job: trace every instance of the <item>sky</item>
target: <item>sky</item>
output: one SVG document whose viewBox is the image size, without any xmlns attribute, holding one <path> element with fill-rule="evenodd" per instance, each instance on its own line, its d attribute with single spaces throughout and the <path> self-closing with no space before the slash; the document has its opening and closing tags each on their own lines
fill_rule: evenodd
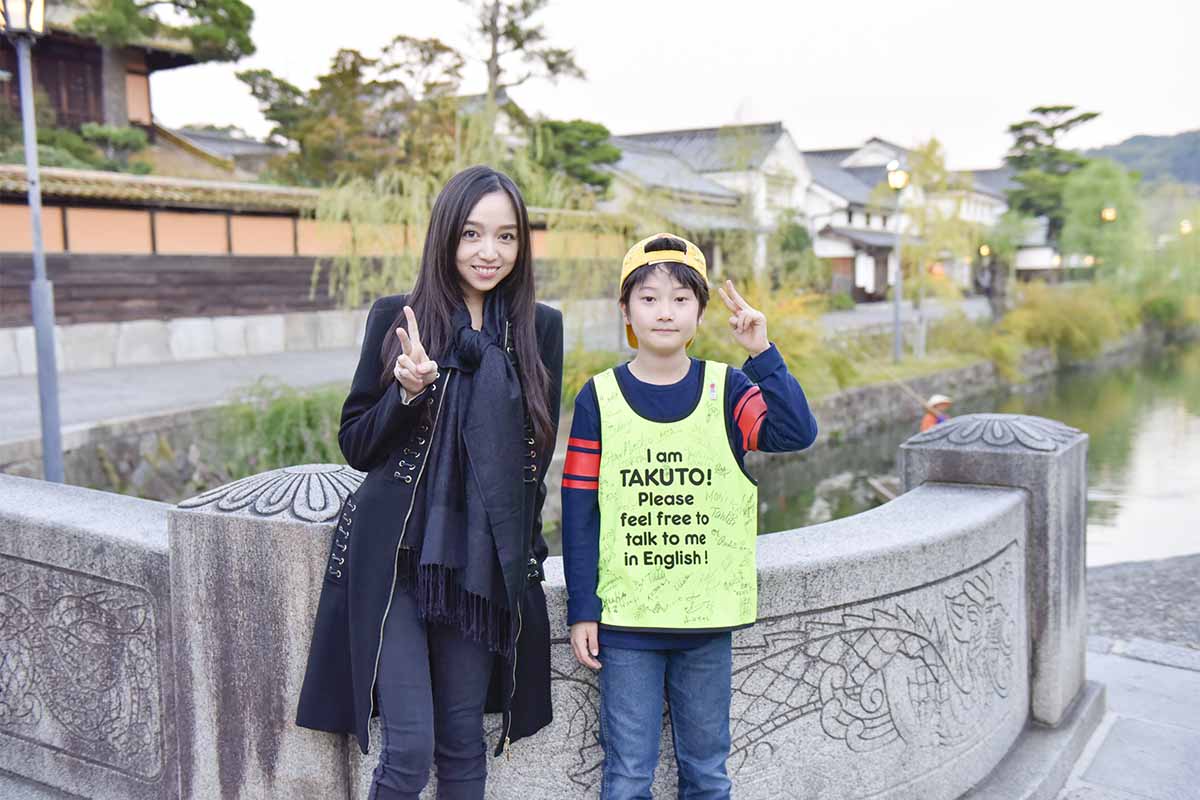
<svg viewBox="0 0 1200 800">
<path fill-rule="evenodd" d="M 1079 149 L 1115 143 L 1135 134 L 1171 134 L 1200 128 L 1200 4 L 1192 0 L 1140 0 L 1133 4 L 1071 0 L 1011 0 L 1001 3 L 944 0 L 845 0 L 838 2 L 755 0 L 701 3 L 672 0 L 554 0 L 534 21 L 543 23 L 551 45 L 572 48 L 588 79 L 530 82 L 509 93 L 528 114 L 598 121 L 617 134 L 781 120 L 801 149 L 850 147 L 876 136 L 910 147 L 935 136 L 943 143 L 951 168 L 968 169 L 999 165 L 1010 141 L 1006 128 L 1036 105 L 1072 104 L 1102 115 L 1069 135 L 1063 144 Z M 471 10 L 459 0 L 302 0 L 248 0 L 257 13 L 252 35 L 259 51 L 236 65 L 207 64 L 156 73 L 151 79 L 155 114 L 164 125 L 233 124 L 261 137 L 271 130 L 235 71 L 263 67 L 303 88 L 311 88 L 339 48 L 353 48 L 374 56 L 393 36 L 437 37 L 459 49 L 468 60 L 463 92 L 482 92 L 486 86 L 482 48 L 471 41 Z M 323 18 L 322 7 L 337 9 Z"/>
</svg>

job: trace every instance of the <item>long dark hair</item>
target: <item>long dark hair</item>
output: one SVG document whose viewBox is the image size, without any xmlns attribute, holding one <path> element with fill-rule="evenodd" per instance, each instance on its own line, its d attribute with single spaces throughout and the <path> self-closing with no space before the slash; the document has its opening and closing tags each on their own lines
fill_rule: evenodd
<svg viewBox="0 0 1200 800">
<path fill-rule="evenodd" d="M 504 192 L 512 202 L 518 220 L 518 251 L 513 270 L 494 291 L 504 291 L 518 363 L 518 372 L 535 438 L 542 448 L 550 443 L 552 426 L 548 405 L 548 375 L 538 350 L 535 326 L 535 286 L 527 209 L 518 188 L 507 175 L 485 166 L 473 166 L 458 173 L 448 181 L 434 202 L 416 284 L 407 301 L 415 312 L 425 350 L 435 361 L 448 350 L 453 334 L 451 317 L 464 300 L 456 264 L 456 253 L 469 214 L 482 197 L 493 192 Z M 393 366 L 402 349 L 397 336 L 385 337 L 381 353 L 382 365 L 381 383 L 387 384 L 394 379 Z M 406 327 L 402 308 L 391 328 Z"/>
</svg>

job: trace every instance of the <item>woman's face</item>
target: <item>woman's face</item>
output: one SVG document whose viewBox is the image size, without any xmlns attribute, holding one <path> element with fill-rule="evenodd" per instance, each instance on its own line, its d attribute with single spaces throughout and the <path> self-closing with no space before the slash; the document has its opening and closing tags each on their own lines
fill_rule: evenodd
<svg viewBox="0 0 1200 800">
<path fill-rule="evenodd" d="M 517 260 L 519 247 L 518 222 L 516 211 L 508 195 L 500 190 L 483 196 L 470 212 L 461 232 L 456 253 L 456 265 L 464 297 L 478 299 L 499 285 L 512 271 Z"/>
</svg>

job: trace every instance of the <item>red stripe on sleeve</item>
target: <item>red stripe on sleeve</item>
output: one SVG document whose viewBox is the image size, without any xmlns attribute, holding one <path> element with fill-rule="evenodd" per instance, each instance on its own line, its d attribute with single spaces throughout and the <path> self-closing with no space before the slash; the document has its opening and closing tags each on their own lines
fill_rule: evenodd
<svg viewBox="0 0 1200 800">
<path fill-rule="evenodd" d="M 593 450 L 601 450 L 601 445 L 599 441 L 589 440 L 571 437 L 568 441 L 568 446 L 588 449 Z"/>
<path fill-rule="evenodd" d="M 600 463 L 600 454 L 586 453 L 572 450 L 568 450 L 564 468 L 564 474 L 588 478 L 598 478 Z"/>
<path fill-rule="evenodd" d="M 591 490 L 598 490 L 598 481 L 579 480 L 570 478 L 564 478 L 561 485 L 565 488 Z"/>
<path fill-rule="evenodd" d="M 761 427 L 766 415 L 765 410 L 762 415 L 758 417 L 753 426 L 750 434 L 748 443 L 745 449 L 748 451 L 758 451 L 758 440 Z"/>
<path fill-rule="evenodd" d="M 738 421 L 748 402 L 753 398 L 757 398 L 761 399 L 761 388 L 754 386 L 745 392 L 737 404 L 734 411 L 734 419 Z"/>
<path fill-rule="evenodd" d="M 751 398 L 747 397 L 740 405 L 744 407 L 740 416 L 736 417 L 737 423 L 742 435 L 743 449 L 747 451 L 756 449 L 758 431 L 761 426 L 761 422 L 767 411 L 767 407 L 765 401 L 757 390 L 753 390 L 754 396 Z M 748 396 L 752 392 L 747 392 Z"/>
</svg>

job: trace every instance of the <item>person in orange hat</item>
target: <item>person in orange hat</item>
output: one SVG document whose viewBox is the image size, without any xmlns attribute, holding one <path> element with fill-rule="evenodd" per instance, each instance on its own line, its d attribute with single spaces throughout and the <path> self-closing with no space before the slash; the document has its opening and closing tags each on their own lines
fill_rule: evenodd
<svg viewBox="0 0 1200 800">
<path fill-rule="evenodd" d="M 755 623 L 758 492 L 743 463 L 746 451 L 798 451 L 812 445 L 818 430 L 803 391 L 767 334 L 767 319 L 727 281 L 719 290 L 734 340 L 749 353 L 741 369 L 690 357 L 687 351 L 703 319 L 709 298 L 706 260 L 697 246 L 674 234 L 660 232 L 635 244 L 623 260 L 619 284 L 619 304 L 634 359 L 591 378 L 577 396 L 562 484 L 564 566 L 572 650 L 579 663 L 600 671 L 600 739 L 604 752 L 601 800 L 649 798 L 658 758 L 665 695 L 669 700 L 681 797 L 729 798 L 731 787 L 725 765 L 730 751 L 731 631 Z"/>
<path fill-rule="evenodd" d="M 949 419 L 949 410 L 952 404 L 951 398 L 941 394 L 934 394 L 924 404 L 926 411 L 920 425 L 920 431 L 924 432 Z"/>
</svg>

